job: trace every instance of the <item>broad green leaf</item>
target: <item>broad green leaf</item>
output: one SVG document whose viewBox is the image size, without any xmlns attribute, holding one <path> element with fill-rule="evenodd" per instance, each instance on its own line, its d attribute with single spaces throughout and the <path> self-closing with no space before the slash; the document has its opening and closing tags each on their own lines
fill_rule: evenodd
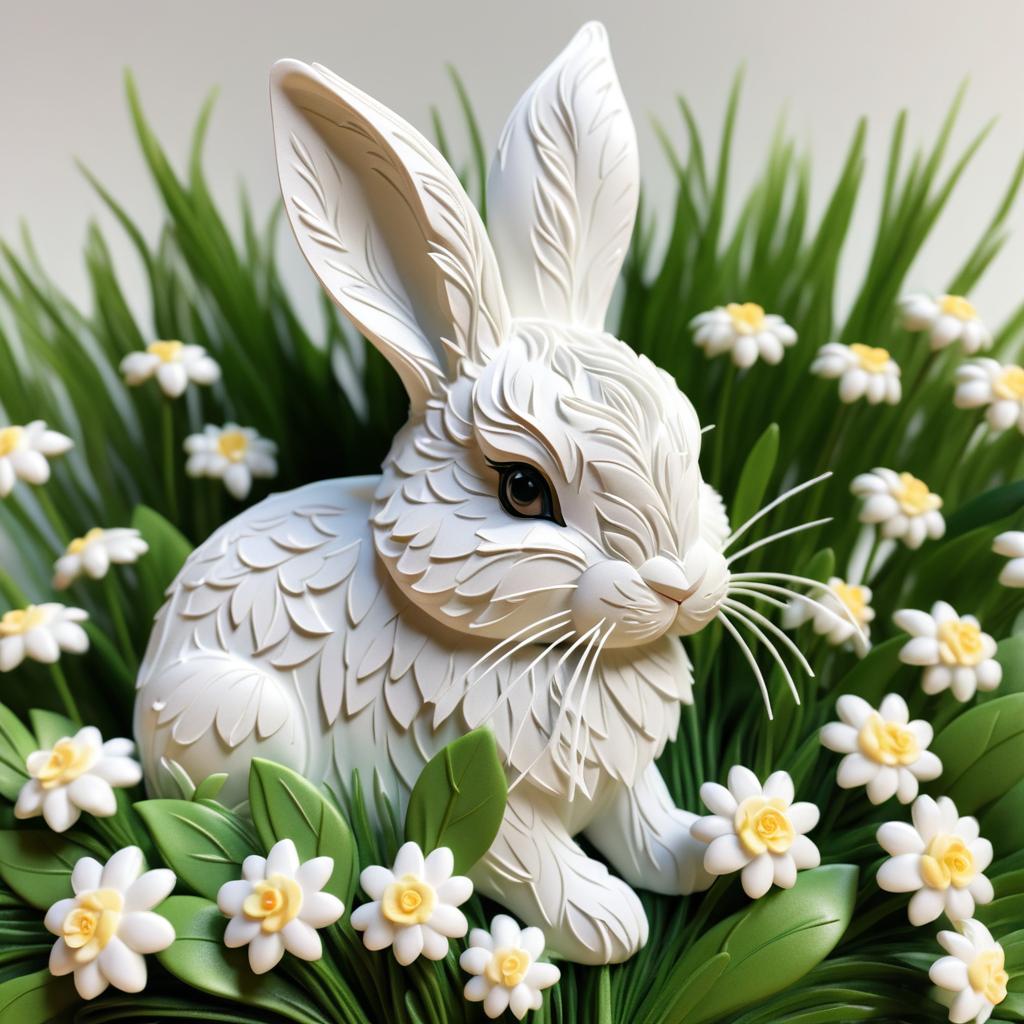
<svg viewBox="0 0 1024 1024">
<path fill-rule="evenodd" d="M 48 1024 L 80 1001 L 71 976 L 55 978 L 47 968 L 12 978 L 0 984 L 0 1020 L 18 1024 Z"/>
<path fill-rule="evenodd" d="M 228 773 L 215 773 L 206 777 L 196 788 L 195 792 L 192 797 L 193 800 L 215 800 L 229 777 Z"/>
<path fill-rule="evenodd" d="M 735 493 L 729 507 L 729 517 L 733 530 L 740 529 L 748 519 L 760 509 L 764 495 L 776 464 L 779 446 L 779 426 L 773 422 L 764 431 L 748 454 L 742 469 Z"/>
<path fill-rule="evenodd" d="M 999 521 L 1024 509 L 1024 481 L 1017 481 L 993 489 L 976 497 L 962 506 L 946 520 L 946 537 L 954 537 Z"/>
<path fill-rule="evenodd" d="M 446 746 L 427 763 L 413 787 L 406 815 L 405 839 L 417 842 L 425 852 L 440 847 L 449 847 L 454 855 L 456 871 L 464 874 L 486 853 L 498 832 L 504 813 L 507 796 L 507 782 L 493 735 L 488 729 L 476 729 Z"/>
<path fill-rule="evenodd" d="M 156 511 L 144 505 L 135 507 L 132 517 L 132 526 L 138 530 L 149 545 L 149 551 L 139 561 L 137 566 L 140 584 L 139 599 L 142 604 L 139 614 L 143 622 L 149 623 L 164 602 L 165 593 L 192 551 L 192 546 L 181 532 Z"/>
<path fill-rule="evenodd" d="M 0 704 L 0 794 L 11 802 L 15 801 L 22 786 L 28 777 L 25 763 L 28 755 L 35 751 L 38 747 L 31 733 L 16 715 L 4 705 Z"/>
<path fill-rule="evenodd" d="M 995 658 L 1003 668 L 1002 681 L 996 691 L 979 692 L 977 696 L 978 703 L 986 703 L 1012 693 L 1024 692 L 1024 635 L 1014 635 L 998 642 Z"/>
<path fill-rule="evenodd" d="M 356 846 L 349 827 L 334 803 L 315 786 L 296 772 L 270 761 L 253 758 L 249 778 L 250 812 L 259 838 L 268 851 L 279 839 L 290 838 L 294 841 L 301 861 L 324 855 L 334 858 L 334 870 L 324 889 L 341 899 L 346 907 L 350 906 L 358 869 Z"/>
<path fill-rule="evenodd" d="M 46 830 L 23 827 L 12 830 L 0 831 L 0 875 L 9 887 L 27 903 L 38 909 L 46 910 L 55 902 L 72 894 L 70 876 L 75 863 L 83 856 L 96 856 L 96 852 L 64 836 Z"/>
<path fill-rule="evenodd" d="M 982 835 L 992 842 L 997 855 L 1001 856 L 1009 852 L 1024 849 L 1024 777 L 1011 787 L 986 810 L 980 817 Z"/>
<path fill-rule="evenodd" d="M 80 728 L 64 715 L 49 710 L 34 708 L 29 710 L 29 720 L 38 745 L 36 749 L 51 749 L 60 739 L 74 736 Z"/>
<path fill-rule="evenodd" d="M 694 966 L 687 957 L 681 960 L 658 988 L 657 997 L 651 1010 L 642 1019 L 644 1024 L 674 1024 L 688 1020 L 688 1016 L 713 987 L 730 962 L 730 953 L 720 951 L 698 966 Z"/>
</svg>

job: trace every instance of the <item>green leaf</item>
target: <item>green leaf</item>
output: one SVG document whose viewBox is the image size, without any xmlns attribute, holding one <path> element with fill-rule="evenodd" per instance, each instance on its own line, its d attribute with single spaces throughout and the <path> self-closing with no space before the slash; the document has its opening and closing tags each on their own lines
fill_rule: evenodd
<svg viewBox="0 0 1024 1024">
<path fill-rule="evenodd" d="M 503 817 L 507 798 L 507 782 L 493 735 L 488 729 L 476 729 L 447 745 L 427 763 L 413 787 L 406 815 L 405 839 L 417 842 L 425 852 L 440 847 L 449 847 L 454 855 L 456 872 L 465 873 L 487 852 L 496 836 Z"/>
<path fill-rule="evenodd" d="M 1024 692 L 1024 635 L 1014 635 L 998 642 L 995 658 L 1003 668 L 1003 676 L 999 687 L 996 691 L 979 692 L 977 696 L 978 703 L 990 702 L 1008 694 Z"/>
<path fill-rule="evenodd" d="M 227 921 L 213 902 L 195 896 L 171 896 L 160 905 L 159 911 L 175 928 L 175 943 L 156 955 L 162 966 L 182 982 L 203 992 L 239 1003 L 271 1011 L 299 1024 L 323 1024 L 323 1012 L 304 995 L 300 989 L 283 979 L 279 971 L 256 975 L 252 972 L 244 949 L 228 950 L 222 942 Z"/>
<path fill-rule="evenodd" d="M 259 838 L 268 851 L 279 839 L 292 838 L 302 861 L 325 855 L 334 858 L 334 870 L 324 889 L 338 897 L 346 907 L 350 906 L 358 869 L 356 846 L 350 829 L 335 804 L 310 782 L 296 772 L 270 761 L 256 758 L 252 761 L 249 778 L 250 812 Z"/>
<path fill-rule="evenodd" d="M 147 827 L 164 861 L 192 891 L 215 901 L 218 890 L 224 883 L 241 877 L 241 865 L 246 856 L 256 852 L 253 841 L 232 817 L 207 805 L 184 800 L 157 799 L 139 802 L 134 805 Z"/>
<path fill-rule="evenodd" d="M 1017 481 L 988 491 L 969 501 L 946 519 L 946 537 L 951 538 L 994 523 L 1024 509 L 1024 481 Z"/>
<path fill-rule="evenodd" d="M 147 506 L 141 505 L 135 508 L 132 517 L 132 526 L 139 531 L 149 545 L 149 550 L 137 564 L 140 585 L 139 597 L 142 607 L 139 612 L 142 621 L 149 623 L 164 602 L 164 595 L 192 551 L 192 546 L 184 535 L 161 515 Z"/>
<path fill-rule="evenodd" d="M 905 634 L 890 639 L 872 648 L 863 659 L 858 660 L 839 682 L 837 688 L 837 694 L 854 694 L 877 706 L 883 696 L 889 689 L 894 676 L 907 669 L 899 660 L 898 654 L 907 641 Z"/>
<path fill-rule="evenodd" d="M 28 777 L 25 763 L 28 756 L 38 748 L 32 734 L 15 714 L 5 706 L 0 703 L 0 794 L 10 801 L 15 801 L 22 786 Z"/>
<path fill-rule="evenodd" d="M 49 710 L 34 708 L 29 710 L 29 720 L 38 744 L 37 749 L 50 749 L 61 739 L 74 736 L 80 728 L 64 715 Z"/>
<path fill-rule="evenodd" d="M 994 848 L 1000 856 L 1012 851 L 1024 849 L 1024 778 L 1008 789 L 980 818 L 982 835 L 993 843 Z"/>
<path fill-rule="evenodd" d="M 202 800 L 215 800 L 229 777 L 229 773 L 215 773 L 208 776 L 197 786 L 191 800 L 199 801 Z"/>
<path fill-rule="evenodd" d="M 70 876 L 75 863 L 82 857 L 95 855 L 93 850 L 65 837 L 45 830 L 22 827 L 14 830 L 0 831 L 0 875 L 9 887 L 27 903 L 38 909 L 47 910 L 54 902 L 72 895 Z"/>
<path fill-rule="evenodd" d="M 704 999 L 728 966 L 731 958 L 729 952 L 720 952 L 695 968 L 687 957 L 681 960 L 658 988 L 660 997 L 651 1013 L 643 1018 L 644 1024 L 678 1024 L 688 1021 L 688 1016 Z"/>
<path fill-rule="evenodd" d="M 9 979 L 0 984 L 0 1020 L 14 1022 L 18 1024 L 47 1024 L 56 1019 L 65 1011 L 80 1001 L 71 977 L 54 977 L 47 969 Z"/>
<path fill-rule="evenodd" d="M 773 422 L 764 431 L 748 454 L 743 466 L 735 493 L 729 508 L 731 525 L 734 530 L 738 529 L 761 507 L 762 501 L 777 460 L 779 445 L 779 426 Z"/>
</svg>

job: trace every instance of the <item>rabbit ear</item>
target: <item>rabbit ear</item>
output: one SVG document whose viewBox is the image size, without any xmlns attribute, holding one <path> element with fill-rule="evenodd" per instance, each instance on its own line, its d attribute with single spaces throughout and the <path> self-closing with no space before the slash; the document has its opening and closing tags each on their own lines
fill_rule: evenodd
<svg viewBox="0 0 1024 1024">
<path fill-rule="evenodd" d="M 600 329 L 627 249 L 636 216 L 639 188 L 638 157 L 635 130 L 611 59 L 605 27 L 593 21 L 582 28 L 560 55 L 525 93 L 507 121 L 488 180 L 489 228 L 513 312 L 516 317 L 538 317 Z"/>
<path fill-rule="evenodd" d="M 319 65 L 283 60 L 273 65 L 271 95 L 279 176 L 287 214 L 304 256 L 334 301 L 381 351 L 401 376 L 415 412 L 428 398 L 441 396 L 458 372 L 461 359 L 483 364 L 506 336 L 509 314 L 493 251 L 480 218 L 449 165 L 419 132 L 390 110 Z"/>
</svg>

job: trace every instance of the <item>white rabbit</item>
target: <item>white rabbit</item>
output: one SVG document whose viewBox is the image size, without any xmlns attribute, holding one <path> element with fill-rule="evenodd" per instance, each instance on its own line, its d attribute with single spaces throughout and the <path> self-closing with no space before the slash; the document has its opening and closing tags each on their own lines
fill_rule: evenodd
<svg viewBox="0 0 1024 1024">
<path fill-rule="evenodd" d="M 601 25 L 588 23 L 523 96 L 505 127 L 488 183 L 489 232 L 443 157 L 414 127 L 325 68 L 286 59 L 273 68 L 271 89 L 278 163 L 287 214 L 304 255 L 332 298 L 398 371 L 410 398 L 410 419 L 395 439 L 380 476 L 320 482 L 268 499 L 221 528 L 193 554 L 168 593 L 140 672 L 135 728 L 152 786 L 164 756 L 196 778 L 228 770 L 226 800 L 242 802 L 250 758 L 267 757 L 343 788 L 356 768 L 370 793 L 377 785 L 402 809 L 423 763 L 445 743 L 480 724 L 493 728 L 513 786 L 502 831 L 474 875 L 478 888 L 547 933 L 551 950 L 585 964 L 623 961 L 645 943 L 648 925 L 635 891 L 572 841 L 581 830 L 628 883 L 667 894 L 706 888 L 702 846 L 688 835 L 692 814 L 675 808 L 654 762 L 678 727 L 681 703 L 691 701 L 691 667 L 678 637 L 701 630 L 720 613 L 730 579 L 723 551 L 729 527 L 723 505 L 698 471 L 701 431 L 692 405 L 669 375 L 604 331 L 605 314 L 635 221 L 638 191 L 636 138 Z"/>
</svg>

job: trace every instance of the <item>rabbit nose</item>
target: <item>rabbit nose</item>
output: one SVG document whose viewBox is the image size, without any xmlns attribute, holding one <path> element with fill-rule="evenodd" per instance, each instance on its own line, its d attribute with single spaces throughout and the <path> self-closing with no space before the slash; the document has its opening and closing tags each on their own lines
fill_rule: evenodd
<svg viewBox="0 0 1024 1024">
<path fill-rule="evenodd" d="M 649 559 L 638 568 L 638 574 L 651 590 L 668 599 L 681 604 L 692 595 L 701 581 L 691 584 L 679 562 L 661 555 Z"/>
</svg>

